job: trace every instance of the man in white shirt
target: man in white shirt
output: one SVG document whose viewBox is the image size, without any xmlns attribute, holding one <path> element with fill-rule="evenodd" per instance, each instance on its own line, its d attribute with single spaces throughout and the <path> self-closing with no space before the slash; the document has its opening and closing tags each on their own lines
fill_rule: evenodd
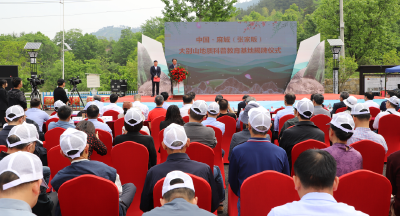
<svg viewBox="0 0 400 216">
<path fill-rule="evenodd" d="M 392 114 L 400 116 L 400 113 L 396 111 L 397 106 L 398 108 L 399 102 L 399 98 L 395 96 L 391 96 L 393 97 L 388 98 L 386 104 L 387 110 L 378 114 L 375 118 L 373 125 L 374 130 L 375 129 L 378 129 L 379 125 L 379 119 L 383 116 L 387 115 Z"/>
<path fill-rule="evenodd" d="M 275 117 L 274 122 L 274 131 L 276 131 L 276 134 L 279 130 L 279 119 L 284 116 L 290 114 L 294 115 L 294 110 L 293 105 L 295 102 L 296 98 L 295 94 L 291 93 L 289 93 L 285 95 L 284 105 L 285 103 L 285 109 L 278 111 Z"/>
<path fill-rule="evenodd" d="M 149 110 L 148 106 L 141 103 L 141 95 L 137 94 L 135 95 L 134 96 L 134 103 L 133 101 L 132 106 L 135 106 L 140 108 L 146 119 L 148 118 Z"/>
<path fill-rule="evenodd" d="M 118 100 L 118 95 L 114 93 L 110 95 L 110 104 L 106 106 L 103 107 L 103 113 L 109 110 L 113 110 L 118 112 L 119 114 L 123 114 L 124 112 L 124 110 L 116 104 Z"/>
<path fill-rule="evenodd" d="M 180 113 L 182 118 L 186 116 L 189 116 L 188 112 L 191 107 L 193 103 L 193 99 L 191 95 L 187 94 L 183 96 L 183 106 L 184 107 L 180 108 Z"/>
<path fill-rule="evenodd" d="M 93 97 L 94 101 L 88 102 L 85 107 L 84 110 L 87 110 L 90 105 L 94 104 L 99 108 L 100 116 L 102 116 L 104 112 L 104 110 L 103 112 L 104 104 L 105 103 L 101 102 L 101 96 L 97 95 L 94 95 Z"/>
<path fill-rule="evenodd" d="M 45 122 L 50 118 L 48 114 L 40 109 L 41 107 L 41 103 L 40 99 L 36 98 L 33 98 L 30 102 L 30 106 L 31 108 L 26 111 L 25 114 L 27 117 L 28 118 L 34 121 L 38 124 L 39 128 L 39 131 L 42 132 L 42 128 L 44 123 Z"/>
<path fill-rule="evenodd" d="M 364 100 L 366 101 L 363 103 L 369 107 L 374 107 L 380 109 L 379 103 L 378 105 L 377 103 L 373 101 L 374 97 L 373 93 L 371 92 L 366 92 L 364 95 Z"/>
<path fill-rule="evenodd" d="M 301 216 L 305 215 L 314 216 L 318 215 L 331 216 L 368 216 L 365 213 L 358 211 L 353 207 L 343 203 L 338 203 L 333 196 L 333 191 L 337 190 L 339 183 L 339 179 L 336 175 L 336 161 L 329 153 L 323 150 L 315 149 L 310 149 L 301 153 L 294 164 L 294 170 L 295 174 L 293 177 L 295 187 L 301 199 L 297 201 L 273 208 L 268 216 Z"/>
</svg>

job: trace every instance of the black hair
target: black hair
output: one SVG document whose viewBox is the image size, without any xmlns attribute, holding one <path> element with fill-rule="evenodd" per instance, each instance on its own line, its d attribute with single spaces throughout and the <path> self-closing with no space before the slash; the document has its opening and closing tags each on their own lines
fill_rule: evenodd
<svg viewBox="0 0 400 216">
<path fill-rule="evenodd" d="M 374 98 L 374 96 L 372 92 L 365 92 L 364 96 L 369 100 L 373 100 Z"/>
<path fill-rule="evenodd" d="M 170 105 L 167 110 L 166 114 L 165 123 L 168 123 L 168 125 L 172 123 L 175 123 L 179 125 L 183 126 L 185 123 L 182 118 L 180 113 L 180 109 L 175 105 Z"/>
<path fill-rule="evenodd" d="M 10 171 L 4 171 L 0 176 L 0 193 L 4 193 L 4 194 L 8 193 L 11 194 L 13 193 L 20 188 L 22 188 L 25 186 L 34 182 L 36 182 L 39 180 L 36 180 L 20 184 L 14 187 L 10 188 L 6 190 L 3 190 L 3 186 L 6 184 L 16 180 L 20 178 L 14 173 Z"/>
<path fill-rule="evenodd" d="M 157 106 L 161 106 L 162 105 L 164 101 L 164 97 L 160 95 L 157 95 L 155 98 L 155 102 Z"/>
<path fill-rule="evenodd" d="M 332 188 L 334 181 L 336 177 L 336 161 L 332 155 L 328 152 L 323 150 L 315 149 L 310 149 L 301 153 L 297 159 L 294 164 L 294 169 L 295 175 L 299 178 L 302 185 L 305 189 L 310 188 L 321 190 L 327 188 Z"/>
<path fill-rule="evenodd" d="M 154 60 L 154 62 L 159 62 L 156 60 Z"/>
<path fill-rule="evenodd" d="M 196 94 L 194 92 L 190 92 L 188 93 L 192 98 L 194 101 Z"/>
<path fill-rule="evenodd" d="M 4 79 L 0 79 L 0 87 L 1 89 L 3 85 L 7 83 L 8 82 Z"/>
<path fill-rule="evenodd" d="M 59 80 L 58 78 L 57 85 L 59 86 L 63 85 L 65 82 L 65 80 L 60 78 Z"/>
<path fill-rule="evenodd" d="M 12 82 L 14 88 L 19 86 L 19 85 L 22 81 L 22 79 L 18 77 L 14 77 L 12 81 Z"/>
<path fill-rule="evenodd" d="M 72 150 L 67 152 L 68 156 L 70 156 L 74 155 L 80 151 L 78 150 Z M 83 150 L 80 154 L 80 156 L 82 156 L 84 151 Z"/>
<path fill-rule="evenodd" d="M 165 102 L 166 101 L 167 101 L 169 96 L 170 95 L 166 92 L 161 92 L 160 95 L 163 96 Z"/>
<path fill-rule="evenodd" d="M 110 102 L 112 103 L 116 103 L 118 99 L 118 95 L 114 93 L 110 95 Z"/>
<path fill-rule="evenodd" d="M 192 102 L 193 100 L 192 96 L 188 94 L 187 94 L 183 96 L 183 102 L 184 104 L 188 104 Z"/>
<path fill-rule="evenodd" d="M 248 95 L 244 95 L 242 98 L 242 100 L 244 100 L 248 97 L 250 96 Z"/>
<path fill-rule="evenodd" d="M 253 134 L 256 135 L 263 135 L 263 136 L 267 134 L 268 132 L 268 130 L 264 132 L 260 132 L 254 129 L 253 125 L 251 128 Z M 257 130 L 258 129 L 260 130 L 264 130 L 266 129 L 265 126 L 258 126 Z"/>
<path fill-rule="evenodd" d="M 285 100 L 288 106 L 289 105 L 293 105 L 295 102 L 296 98 L 295 94 L 291 93 L 289 93 L 285 95 Z"/>
<path fill-rule="evenodd" d="M 312 93 L 314 94 L 311 94 L 310 99 L 312 102 L 314 99 L 314 95 L 315 97 L 316 93 Z"/>
<path fill-rule="evenodd" d="M 303 114 L 307 116 L 311 116 L 308 118 L 304 116 L 295 108 L 295 109 L 299 114 L 300 119 L 305 120 L 310 120 L 312 116 L 312 113 L 309 111 L 305 111 Z"/>
<path fill-rule="evenodd" d="M 90 105 L 87 109 L 87 115 L 88 117 L 94 119 L 92 118 L 97 118 L 99 113 L 99 109 L 97 105 Z"/>
<path fill-rule="evenodd" d="M 125 130 L 129 132 L 138 132 L 142 129 L 143 125 L 143 121 L 139 123 L 134 126 L 132 126 L 128 124 L 124 121 Z M 137 121 L 133 119 L 129 120 L 128 122 L 131 124 L 135 124 Z"/>
<path fill-rule="evenodd" d="M 215 98 L 215 102 L 217 102 L 223 99 L 223 96 L 221 95 L 217 95 Z"/>
<path fill-rule="evenodd" d="M 348 92 L 344 91 L 340 93 L 340 97 L 344 100 L 346 99 L 350 96 Z"/>
<path fill-rule="evenodd" d="M 37 107 L 40 106 L 41 102 L 40 99 L 36 98 L 32 98 L 34 99 L 31 99 L 30 104 L 31 108 Z"/>
<path fill-rule="evenodd" d="M 200 115 L 195 113 L 192 109 L 196 110 L 195 111 L 200 113 L 200 110 L 197 108 L 191 108 L 190 113 L 191 114 L 189 114 L 191 118 L 196 119 L 194 120 L 199 121 L 203 119 L 205 115 Z"/>
<path fill-rule="evenodd" d="M 21 141 L 19 137 L 15 135 L 10 135 L 12 136 L 7 137 L 8 142 L 11 144 Z M 13 149 L 22 150 L 31 143 L 23 143 L 25 144 L 20 144 L 11 148 L 11 147 L 8 146 L 8 143 L 7 146 L 8 148 Z"/>
<path fill-rule="evenodd" d="M 174 58 L 173 57 L 172 62 L 175 60 L 178 61 L 176 60 L 178 59 Z"/>
<path fill-rule="evenodd" d="M 367 114 L 353 115 L 353 116 L 359 120 L 362 120 L 360 121 L 365 120 L 369 120 L 371 116 L 370 113 L 365 113 Z M 367 109 L 364 109 L 360 111 L 366 110 Z"/>
<path fill-rule="evenodd" d="M 68 119 L 69 115 L 70 117 L 72 113 L 72 109 L 68 106 L 64 105 L 60 107 L 57 112 L 59 119 L 64 121 Z"/>
<path fill-rule="evenodd" d="M 227 110 L 228 108 L 228 104 L 229 102 L 225 99 L 221 99 L 219 102 L 220 110 Z"/>
<path fill-rule="evenodd" d="M 195 191 L 191 189 L 187 188 L 177 188 L 167 192 L 163 195 L 163 199 L 167 201 L 167 202 L 171 201 L 171 199 L 179 198 L 183 198 L 189 200 L 191 200 L 195 198 Z M 181 184 L 185 182 L 182 179 L 178 178 L 171 180 L 170 183 L 171 186 L 177 184 Z"/>
<path fill-rule="evenodd" d="M 7 119 L 10 119 L 16 116 L 15 114 L 11 113 L 5 117 L 9 118 Z M 17 118 L 16 118 L 10 122 L 17 122 L 22 118 L 25 116 L 21 116 Z"/>
<path fill-rule="evenodd" d="M 90 121 L 81 121 L 76 125 L 76 129 L 84 132 L 89 135 L 95 135 L 96 133 L 94 124 Z"/>
<path fill-rule="evenodd" d="M 388 93 L 390 97 L 395 96 L 396 96 L 396 92 L 392 90 L 388 90 L 387 93 L 387 95 Z"/>
<path fill-rule="evenodd" d="M 313 98 L 313 99 L 317 105 L 322 105 L 324 101 L 324 96 L 321 94 L 315 94 Z"/>
<path fill-rule="evenodd" d="M 330 126 L 331 128 L 334 132 L 337 138 L 341 141 L 346 141 L 351 138 L 351 136 L 354 134 L 350 132 L 349 133 L 342 130 L 335 126 L 331 124 Z M 340 125 L 344 128 L 351 130 L 353 129 L 349 126 L 351 125 L 345 124 Z"/>
</svg>

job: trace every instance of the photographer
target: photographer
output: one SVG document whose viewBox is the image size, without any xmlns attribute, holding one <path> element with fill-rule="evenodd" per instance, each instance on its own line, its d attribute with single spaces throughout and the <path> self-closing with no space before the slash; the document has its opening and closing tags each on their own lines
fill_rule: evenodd
<svg viewBox="0 0 400 216">
<path fill-rule="evenodd" d="M 7 87 L 7 81 L 3 79 L 0 79 L 0 115 L 1 129 L 5 123 L 5 119 L 4 119 L 6 112 L 6 111 L 8 107 L 8 99 L 7 92 L 5 88 Z"/>
<path fill-rule="evenodd" d="M 69 100 L 66 93 L 64 89 L 65 85 L 65 83 L 64 79 L 58 79 L 57 83 L 58 85 L 58 86 L 54 91 L 53 95 L 54 97 L 54 101 L 56 101 L 60 100 L 64 103 L 66 104 Z"/>
<path fill-rule="evenodd" d="M 18 77 L 14 77 L 12 81 L 13 87 L 13 89 L 8 92 L 9 103 L 8 106 L 19 105 L 26 111 L 27 109 L 27 104 L 26 99 L 24 94 L 20 89 L 22 88 L 23 84 L 22 79 Z"/>
</svg>

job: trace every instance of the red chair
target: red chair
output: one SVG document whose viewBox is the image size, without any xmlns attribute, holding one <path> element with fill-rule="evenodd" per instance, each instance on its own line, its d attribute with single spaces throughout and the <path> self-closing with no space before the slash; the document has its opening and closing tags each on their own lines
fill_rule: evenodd
<svg viewBox="0 0 400 216">
<path fill-rule="evenodd" d="M 117 120 L 119 115 L 119 112 L 118 112 L 114 110 L 109 110 L 105 112 L 104 111 L 103 116 L 112 116 L 113 118 L 113 120 Z"/>
<path fill-rule="evenodd" d="M 294 118 L 294 115 L 290 114 L 286 114 L 288 115 L 285 115 L 279 118 L 279 128 L 278 130 L 280 134 L 281 129 L 287 120 Z"/>
<path fill-rule="evenodd" d="M 62 216 L 91 215 L 119 215 L 119 194 L 117 186 L 112 182 L 106 179 L 92 175 L 83 175 L 70 180 L 61 185 L 58 192 L 58 197 Z M 77 205 L 77 203 L 88 203 L 88 200 L 92 205 Z M 81 191 L 81 195 L 76 193 Z"/>
<path fill-rule="evenodd" d="M 217 121 L 219 121 L 225 124 L 225 131 L 222 138 L 223 138 L 222 143 L 222 150 L 223 148 L 225 152 L 224 159 L 224 163 L 229 163 L 228 159 L 230 147 L 231 140 L 233 135 L 236 131 L 236 123 L 235 119 L 229 116 L 224 116 L 217 119 Z"/>
<path fill-rule="evenodd" d="M 48 125 L 52 122 L 56 122 L 60 119 L 58 118 L 52 118 L 50 119 L 45 122 L 47 132 L 48 130 L 49 132 L 48 127 L 49 129 Z"/>
<path fill-rule="evenodd" d="M 50 178 L 52 179 L 58 172 L 59 171 L 68 166 L 71 164 L 69 160 L 65 157 L 64 157 L 63 153 L 60 152 L 61 149 L 59 145 L 50 149 L 47 154 L 48 161 L 48 165 L 51 171 L 51 173 Z"/>
<path fill-rule="evenodd" d="M 347 107 L 343 107 L 338 109 L 337 109 L 335 113 L 335 114 L 346 111 L 347 109 Z"/>
<path fill-rule="evenodd" d="M 8 148 L 6 146 L 2 145 L 0 145 L 0 153 L 2 151 L 7 152 L 8 150 Z"/>
<path fill-rule="evenodd" d="M 142 215 L 143 213 L 140 209 L 140 203 L 141 195 L 143 188 L 148 169 L 149 154 L 147 148 L 143 145 L 130 141 L 116 145 L 112 150 L 112 162 L 118 173 L 122 184 L 132 183 L 136 186 L 137 190 L 135 196 L 131 205 L 128 210 L 127 215 Z"/>
<path fill-rule="evenodd" d="M 375 117 L 380 113 L 380 109 L 375 107 L 369 107 L 371 117 Z"/>
<path fill-rule="evenodd" d="M 186 151 L 186 153 L 189 157 L 192 160 L 204 163 L 210 166 L 211 171 L 213 172 L 214 162 L 214 153 L 213 149 L 209 147 L 204 144 L 197 142 L 191 142 L 189 146 Z"/>
<path fill-rule="evenodd" d="M 233 216 L 234 216 L 238 215 L 238 211 L 237 207 L 238 197 L 237 195 L 233 193 L 230 186 L 228 186 L 228 215 Z"/>
<path fill-rule="evenodd" d="M 139 131 L 142 135 L 146 135 L 149 136 L 149 135 L 146 131 L 141 130 Z"/>
<path fill-rule="evenodd" d="M 211 207 L 212 197 L 211 188 L 208 182 L 202 178 L 199 177 L 188 173 L 188 175 L 192 178 L 195 190 L 195 196 L 198 197 L 198 204 L 197 202 L 198 207 L 203 209 L 207 211 L 211 211 Z M 163 178 L 158 181 L 154 187 L 153 192 L 153 199 L 154 207 L 160 207 L 161 205 L 160 200 L 162 197 L 162 186 L 165 178 Z"/>
<path fill-rule="evenodd" d="M 54 128 L 45 133 L 45 138 L 46 142 L 43 143 L 43 147 L 44 147 L 48 150 L 49 150 L 56 146 L 59 146 L 60 142 L 60 137 L 65 130 L 64 128 L 63 128 L 58 127 Z"/>
<path fill-rule="evenodd" d="M 50 116 L 52 116 L 58 113 L 55 111 L 53 112 L 52 112 Z"/>
<path fill-rule="evenodd" d="M 362 140 L 349 145 L 361 153 L 363 160 L 363 169 L 369 170 L 375 172 L 379 174 L 383 174 L 383 170 L 385 155 L 385 150 L 383 146 L 375 142 L 368 140 Z"/>
<path fill-rule="evenodd" d="M 189 116 L 185 116 L 182 118 L 185 123 L 188 123 L 189 121 Z"/>
<path fill-rule="evenodd" d="M 97 121 L 104 123 L 103 119 L 99 118 L 97 118 Z M 87 118 L 83 120 L 87 121 L 89 119 Z"/>
<path fill-rule="evenodd" d="M 297 144 L 292 148 L 291 154 L 292 162 L 291 174 L 293 177 L 294 173 L 294 164 L 300 154 L 305 151 L 309 149 L 323 149 L 327 147 L 325 144 L 319 141 L 311 139 L 304 141 Z"/>
<path fill-rule="evenodd" d="M 160 145 L 160 158 L 159 156 L 160 160 L 159 163 L 162 163 L 166 161 L 168 156 L 167 152 L 162 146 L 162 145 L 161 143 Z M 162 144 L 163 139 L 163 134 L 165 129 L 164 129 L 159 132 L 159 136 L 160 144 L 161 142 Z"/>
<path fill-rule="evenodd" d="M 291 202 L 300 200 L 299 196 L 295 188 L 294 183 L 292 178 L 284 174 L 274 171 L 269 170 L 251 176 L 244 181 L 242 185 L 240 190 L 241 200 L 240 207 L 241 215 L 245 216 L 260 215 L 268 215 L 272 208 Z"/>
<path fill-rule="evenodd" d="M 400 117 L 396 115 L 392 114 L 391 114 L 383 116 L 379 119 L 378 132 L 378 133 L 382 135 L 387 143 L 388 149 L 387 153 L 386 153 L 384 162 L 388 161 L 387 160 L 387 156 L 396 151 L 400 150 L 400 135 L 398 132 L 399 125 L 400 121 Z"/>
<path fill-rule="evenodd" d="M 277 109 L 273 112 L 271 112 L 271 116 L 273 114 L 277 114 L 277 112 L 284 109 L 284 107 L 281 107 Z"/>
<path fill-rule="evenodd" d="M 217 165 L 220 169 L 223 178 L 224 186 L 225 187 L 226 187 L 225 183 L 225 179 L 224 164 L 222 158 L 222 150 L 221 146 L 222 140 L 222 132 L 219 128 L 209 125 L 206 126 L 209 127 L 213 129 L 215 133 L 215 136 L 217 140 L 217 145 L 213 148 L 214 154 L 214 165 Z"/>
<path fill-rule="evenodd" d="M 151 121 L 151 130 L 150 128 L 151 135 L 153 138 L 155 147 L 157 154 L 157 158 L 159 158 L 158 150 L 159 150 L 161 143 L 161 142 L 158 137 L 159 136 L 160 126 L 161 121 L 163 121 L 165 120 L 165 116 L 159 116 Z"/>
<path fill-rule="evenodd" d="M 343 175 L 339 179 L 339 185 L 337 191 L 334 192 L 334 197 L 338 202 L 342 202 L 354 207 L 356 210 L 361 211 L 365 213 L 370 216 L 377 216 L 388 215 L 390 207 L 390 203 L 392 188 L 390 181 L 387 178 L 380 174 L 378 174 L 368 170 L 359 170 Z"/>
<path fill-rule="evenodd" d="M 330 125 L 326 125 L 331 121 L 331 118 L 328 116 L 323 114 L 319 114 L 314 116 L 310 119 L 318 128 L 324 132 L 325 136 L 325 144 L 326 144 L 328 148 L 330 145 L 329 133 Z"/>
<path fill-rule="evenodd" d="M 95 151 L 94 150 L 91 156 L 91 160 L 99 161 L 104 163 L 110 166 L 114 166 L 112 164 L 112 160 L 111 156 L 112 152 L 111 152 L 113 144 L 112 135 L 108 132 L 100 129 L 96 129 L 96 133 L 98 133 L 99 138 L 107 148 L 107 154 L 102 156 L 100 155 Z"/>
<path fill-rule="evenodd" d="M 122 134 L 122 129 L 124 125 L 124 118 L 121 118 L 119 119 L 114 122 L 114 139 L 117 136 Z"/>
</svg>

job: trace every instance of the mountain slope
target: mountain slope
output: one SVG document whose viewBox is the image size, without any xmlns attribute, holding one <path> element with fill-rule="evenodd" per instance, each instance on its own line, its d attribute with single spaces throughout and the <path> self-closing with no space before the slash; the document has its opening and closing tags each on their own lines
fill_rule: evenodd
<svg viewBox="0 0 400 216">
<path fill-rule="evenodd" d="M 95 32 L 94 32 L 90 34 L 94 35 L 99 38 L 100 37 L 104 37 L 108 39 L 112 38 L 112 39 L 116 41 L 119 40 L 119 39 L 121 35 L 121 30 L 128 28 L 130 27 L 126 26 L 117 26 L 119 27 L 111 26 L 106 26 L 108 27 L 104 27 Z M 131 28 L 132 32 L 139 32 L 140 30 L 139 26 L 138 28 Z"/>
</svg>

